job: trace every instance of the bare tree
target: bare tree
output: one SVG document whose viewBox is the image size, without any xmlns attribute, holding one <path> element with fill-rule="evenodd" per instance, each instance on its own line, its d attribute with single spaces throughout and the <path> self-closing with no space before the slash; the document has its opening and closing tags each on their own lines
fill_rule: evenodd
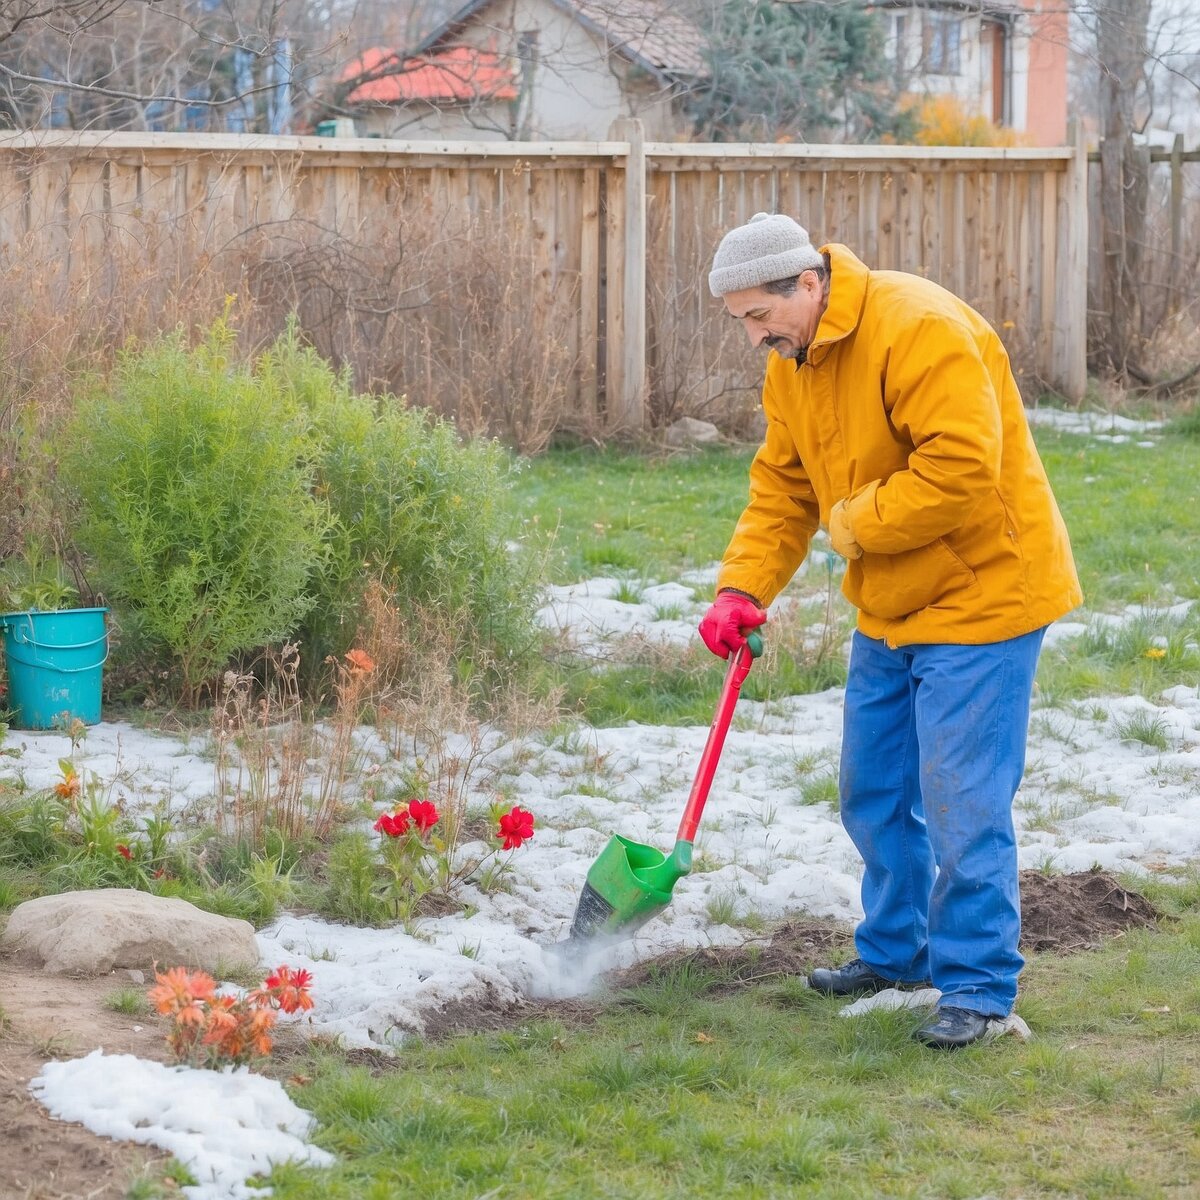
<svg viewBox="0 0 1200 1200">
<path fill-rule="evenodd" d="M 5 0 L 0 5 L 0 123 L 15 127 L 213 129 L 278 132 L 292 123 L 295 106 L 305 104 L 312 80 L 326 69 L 354 16 L 350 2 L 311 0 Z"/>
</svg>

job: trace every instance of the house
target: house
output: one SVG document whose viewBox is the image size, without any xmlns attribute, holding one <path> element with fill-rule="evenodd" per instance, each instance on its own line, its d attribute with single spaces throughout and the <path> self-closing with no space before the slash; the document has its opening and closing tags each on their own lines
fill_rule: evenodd
<svg viewBox="0 0 1200 1200">
<path fill-rule="evenodd" d="M 650 140 L 672 138 L 681 126 L 674 110 L 678 96 L 705 73 L 702 32 L 667 0 L 473 0 L 430 34 L 408 58 L 382 48 L 369 51 L 351 65 L 342 80 L 351 87 L 345 101 L 361 135 L 401 138 L 604 140 L 617 117 L 639 116 Z"/>
<path fill-rule="evenodd" d="M 920 96 L 952 95 L 969 115 L 981 115 L 1020 134 L 1022 141 L 1037 145 L 1062 145 L 1067 137 L 1068 6 L 1061 0 L 987 0 L 965 4 L 951 0 L 900 0 L 871 6 L 884 18 L 887 53 L 900 90 Z"/>
</svg>

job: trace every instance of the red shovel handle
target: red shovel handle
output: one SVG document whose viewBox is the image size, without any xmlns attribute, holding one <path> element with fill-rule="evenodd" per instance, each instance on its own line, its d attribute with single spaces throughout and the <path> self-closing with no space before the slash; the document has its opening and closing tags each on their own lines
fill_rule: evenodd
<svg viewBox="0 0 1200 1200">
<path fill-rule="evenodd" d="M 691 791 L 682 818 L 676 840 L 690 843 L 694 841 L 736 703 L 743 683 L 749 672 L 756 654 L 748 639 L 730 659 L 714 717 Z M 761 639 L 756 633 L 749 636 L 757 645 L 757 651 L 761 654 Z"/>
</svg>

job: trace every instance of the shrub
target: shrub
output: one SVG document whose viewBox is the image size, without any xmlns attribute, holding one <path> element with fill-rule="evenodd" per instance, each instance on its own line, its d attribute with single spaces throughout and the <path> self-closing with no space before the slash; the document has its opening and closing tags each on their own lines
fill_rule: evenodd
<svg viewBox="0 0 1200 1200">
<path fill-rule="evenodd" d="M 972 113 L 954 96 L 940 95 L 920 99 L 913 104 L 910 111 L 917 127 L 913 140 L 917 145 L 988 146 L 1011 146 L 1018 144 L 1019 138 L 1012 130 L 995 124 L 982 115 Z"/>
<path fill-rule="evenodd" d="M 313 448 L 305 414 L 269 370 L 257 371 L 232 361 L 234 335 L 224 318 L 213 324 L 204 342 L 190 349 L 181 331 L 121 355 L 109 386 L 82 400 L 64 432 L 60 477 L 78 504 L 77 542 L 96 560 L 99 581 L 112 599 L 136 611 L 147 634 L 167 647 L 176 662 L 185 700 L 194 703 L 200 690 L 232 656 L 290 634 L 313 602 L 306 587 L 321 556 L 325 517 L 313 491 Z"/>
<path fill-rule="evenodd" d="M 325 556 L 314 583 L 315 600 L 299 637 L 310 663 L 347 651 L 363 618 L 363 596 L 373 584 L 381 584 L 402 611 L 436 614 L 438 626 L 459 631 L 457 652 L 466 658 L 477 648 L 487 649 L 489 658 L 509 659 L 532 642 L 535 580 L 526 564 L 509 548 L 513 521 L 507 485 L 512 461 L 499 444 L 488 441 L 460 442 L 453 426 L 392 396 L 355 394 L 348 373 L 339 374 L 312 349 L 301 344 L 294 324 L 264 358 L 259 370 L 290 403 L 308 412 L 320 448 L 314 485 L 330 509 Z"/>
</svg>

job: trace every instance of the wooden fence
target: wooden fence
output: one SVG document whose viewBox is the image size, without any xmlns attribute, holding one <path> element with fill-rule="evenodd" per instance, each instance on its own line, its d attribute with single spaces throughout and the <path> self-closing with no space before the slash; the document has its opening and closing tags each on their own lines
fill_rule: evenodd
<svg viewBox="0 0 1200 1200">
<path fill-rule="evenodd" d="M 1002 332 L 1020 372 L 1078 399 L 1085 386 L 1087 214 L 1084 148 L 1024 149 L 645 143 L 638 122 L 617 122 L 610 141 L 595 143 L 454 143 L 246 136 L 44 132 L 0 135 L 0 268 L 41 260 L 60 286 L 103 277 L 113 262 L 171 254 L 172 269 L 183 272 L 248 255 L 253 238 L 288 236 L 290 244 L 339 242 L 359 248 L 355 270 L 369 271 L 384 242 L 400 253 L 397 232 L 423 226 L 463 240 L 482 258 L 519 246 L 529 261 L 528 286 L 521 289 L 531 339 L 550 329 L 568 350 L 570 403 L 609 429 L 637 428 L 678 414 L 703 415 L 730 395 L 756 396 L 762 364 L 707 290 L 708 261 L 723 231 L 761 209 L 796 215 L 818 241 L 844 241 L 872 267 L 909 270 L 938 280 L 974 305 Z M 432 242 L 416 276 L 394 271 L 380 285 L 410 294 L 405 330 L 420 320 L 420 297 L 440 268 Z M 387 332 L 378 325 L 364 336 L 377 352 Z"/>
</svg>

